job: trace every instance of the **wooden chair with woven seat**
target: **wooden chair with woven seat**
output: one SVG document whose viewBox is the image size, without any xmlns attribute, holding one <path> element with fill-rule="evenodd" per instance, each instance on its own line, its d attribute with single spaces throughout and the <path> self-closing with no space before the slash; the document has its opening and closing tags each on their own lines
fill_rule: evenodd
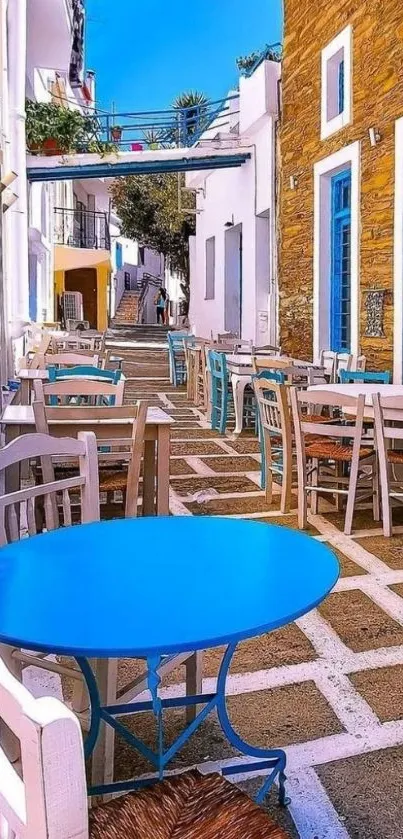
<svg viewBox="0 0 403 839">
<path fill-rule="evenodd" d="M 133 423 L 127 425 L 127 436 L 118 439 L 101 437 L 97 439 L 99 468 L 99 490 L 110 495 L 116 492 L 121 492 L 123 496 L 124 517 L 136 517 L 138 513 L 140 475 L 144 446 L 145 427 L 147 415 L 147 401 L 138 401 L 136 405 L 126 409 L 125 412 L 133 416 Z M 35 401 L 33 407 L 36 429 L 40 433 L 52 433 L 48 422 L 56 418 L 61 421 L 73 421 L 79 425 L 87 420 L 94 418 L 100 423 L 109 421 L 115 412 L 113 407 L 96 408 L 75 406 L 71 407 L 57 407 L 45 406 L 44 401 Z M 65 463 L 59 467 L 59 472 L 71 470 L 74 465 Z"/>
<path fill-rule="evenodd" d="M 403 449 L 393 448 L 395 441 L 403 440 L 403 429 L 401 425 L 403 414 L 403 397 L 399 396 L 385 397 L 376 393 L 372 395 L 374 411 L 376 446 L 378 455 L 382 508 L 383 532 L 385 537 L 391 537 L 393 533 L 392 510 L 392 500 L 399 502 L 403 497 L 403 472 L 400 471 L 401 478 L 394 467 L 403 467 Z"/>
<path fill-rule="evenodd" d="M 358 486 L 363 484 L 363 494 L 361 498 L 369 497 L 373 498 L 373 510 L 375 519 L 379 520 L 379 496 L 376 457 L 370 441 L 363 446 L 364 411 L 365 399 L 364 394 L 357 397 L 347 396 L 336 392 L 315 390 L 311 392 L 302 391 L 292 388 L 291 394 L 298 472 L 298 520 L 300 529 L 304 529 L 307 524 L 307 496 L 311 495 L 311 513 L 316 514 L 318 510 L 318 494 L 328 494 L 347 497 L 344 533 L 350 536 L 351 532 Z M 302 408 L 308 409 L 318 404 L 349 413 L 349 408 L 355 419 L 350 423 L 346 423 L 341 415 L 338 419 L 334 417 L 332 423 L 307 421 Z M 350 476 L 344 476 L 337 464 L 350 466 Z M 362 471 L 364 466 L 371 467 L 371 474 Z M 330 471 L 328 465 L 336 465 L 336 470 Z M 312 441 L 312 435 L 318 439 Z"/>
<path fill-rule="evenodd" d="M 282 513 L 289 512 L 291 504 L 293 444 L 292 435 L 292 427 L 288 399 L 288 389 L 284 382 L 284 376 L 282 372 L 270 371 L 263 371 L 254 378 L 253 383 L 259 415 L 262 450 L 262 485 L 265 486 L 267 503 L 271 506 L 273 499 L 273 477 L 281 478 L 281 499 L 280 508 Z"/>
<path fill-rule="evenodd" d="M 3 839 L 174 839 L 278 839 L 288 839 L 285 831 L 274 823 L 265 812 L 234 785 L 218 774 L 203 775 L 194 770 L 165 780 L 138 792 L 121 796 L 88 811 L 83 743 L 80 727 L 74 714 L 55 697 L 34 698 L 25 687 L 16 680 L 0 659 L 0 714 L 8 728 L 20 742 L 21 766 L 15 767 L 5 753 L 0 750 L 2 770 L 0 774 L 0 819 Z"/>
</svg>

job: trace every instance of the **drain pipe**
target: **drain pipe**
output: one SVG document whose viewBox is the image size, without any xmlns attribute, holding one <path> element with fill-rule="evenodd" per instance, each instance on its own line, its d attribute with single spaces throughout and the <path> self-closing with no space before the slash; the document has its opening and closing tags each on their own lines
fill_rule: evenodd
<svg viewBox="0 0 403 839">
<path fill-rule="evenodd" d="M 29 273 L 28 250 L 28 196 L 26 162 L 25 111 L 26 61 L 27 45 L 27 0 L 12 0 L 8 5 L 7 21 L 8 27 L 8 56 L 10 135 L 10 166 L 18 175 L 15 190 L 19 199 L 9 211 L 9 238 L 8 243 L 9 255 L 8 290 L 10 305 L 9 312 L 10 320 L 9 325 L 11 337 L 15 340 L 22 338 L 25 325 L 29 317 Z M 21 346 L 15 346 L 17 352 L 21 351 Z"/>
</svg>

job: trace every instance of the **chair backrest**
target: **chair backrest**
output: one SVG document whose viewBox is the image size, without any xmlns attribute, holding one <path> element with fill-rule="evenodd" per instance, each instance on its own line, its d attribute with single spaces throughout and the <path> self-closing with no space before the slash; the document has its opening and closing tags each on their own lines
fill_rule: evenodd
<svg viewBox="0 0 403 839">
<path fill-rule="evenodd" d="M 126 517 L 136 517 L 139 488 L 141 465 L 144 449 L 145 429 L 147 417 L 147 402 L 142 400 L 133 405 L 126 407 L 90 407 L 68 406 L 46 407 L 42 401 L 33 402 L 36 430 L 42 434 L 52 434 L 52 421 L 74 423 L 74 428 L 85 428 L 86 421 L 93 420 L 95 425 L 95 435 L 97 443 L 97 457 L 104 463 L 120 461 L 128 463 L 128 471 L 125 513 Z M 108 438 L 107 433 L 108 422 L 122 418 L 134 420 L 123 425 L 119 438 L 114 437 Z"/>
<path fill-rule="evenodd" d="M 43 401 L 47 404 L 58 405 L 56 404 L 67 405 L 73 401 L 77 404 L 82 404 L 83 399 L 89 405 L 115 405 L 119 406 L 123 404 L 124 390 L 125 380 L 121 378 L 115 385 L 107 381 L 96 381 L 88 379 L 75 379 L 62 380 L 53 382 L 45 383 L 39 380 L 34 381 L 34 392 L 36 401 Z"/>
<path fill-rule="evenodd" d="M 69 336 L 58 338 L 53 336 L 51 343 L 52 350 L 55 354 L 61 351 L 75 351 L 80 349 L 84 350 L 95 351 L 97 340 L 96 338 L 84 338 L 78 335 L 74 335 L 70 334 Z"/>
<path fill-rule="evenodd" d="M 318 364 L 325 370 L 325 373 L 329 379 L 330 383 L 334 383 L 336 379 L 336 371 L 337 353 L 333 351 L 329 350 L 321 350 L 319 354 Z"/>
<path fill-rule="evenodd" d="M 190 340 L 194 340 L 194 336 L 191 335 L 187 332 L 176 331 L 172 331 L 167 333 L 168 344 L 170 349 L 176 351 L 181 350 L 179 351 L 184 351 L 184 342 Z"/>
<path fill-rule="evenodd" d="M 340 375 L 343 370 L 348 371 L 352 369 L 354 358 L 351 353 L 342 353 L 340 352 L 336 354 L 336 367 L 335 369 L 336 381 L 339 381 Z"/>
<path fill-rule="evenodd" d="M 380 440 L 399 440 L 403 439 L 403 428 L 401 424 L 403 413 L 403 396 L 382 396 L 378 393 L 374 393 L 372 397 L 374 409 L 375 427 L 377 432 L 378 442 L 378 448 Z M 385 423 L 391 421 L 399 423 L 398 425 L 385 425 Z"/>
<path fill-rule="evenodd" d="M 122 377 L 122 372 L 119 370 L 110 370 L 102 369 L 89 365 L 77 365 L 79 366 L 65 368 L 61 367 L 57 368 L 52 366 L 48 366 L 49 380 L 50 382 L 77 377 L 86 377 L 97 380 L 101 380 L 109 382 L 116 385 Z"/>
<path fill-rule="evenodd" d="M 278 438 L 281 437 L 281 445 L 283 465 L 292 458 L 292 428 L 290 410 L 288 401 L 290 388 L 281 381 L 283 373 L 274 371 L 264 371 L 253 378 L 253 384 L 258 411 L 260 436 L 263 444 L 262 471 L 262 479 L 266 482 L 267 468 L 267 460 L 271 461 L 272 443 L 274 438 L 276 447 L 278 447 Z"/>
<path fill-rule="evenodd" d="M 76 716 L 58 699 L 51 697 L 34 698 L 22 684 L 7 669 L 4 663 L 0 658 L 0 719 L 20 742 L 21 764 L 21 775 L 0 746 L 0 834 L 3 839 L 88 839 L 88 811 L 83 744 L 80 725 Z"/>
<path fill-rule="evenodd" d="M 390 384 L 390 375 L 389 371 L 379 372 L 354 371 L 340 370 L 340 383 L 365 383 L 386 384 Z"/>
<path fill-rule="evenodd" d="M 39 367 L 45 368 L 50 365 L 54 367 L 65 367 L 81 365 L 88 365 L 94 367 L 98 367 L 99 363 L 99 357 L 98 353 L 89 353 L 86 351 L 78 351 L 70 352 L 50 354 L 46 354 L 42 356 L 42 361 L 39 365 Z"/>
<path fill-rule="evenodd" d="M 21 527 L 25 528 L 28 535 L 36 535 L 38 528 L 36 514 L 36 499 L 43 498 L 44 515 L 47 531 L 59 528 L 59 517 L 57 505 L 57 497 L 62 497 L 63 523 L 68 527 L 72 522 L 70 491 L 79 492 L 81 497 L 81 519 L 83 523 L 99 520 L 99 484 L 96 439 L 94 433 L 80 432 L 77 439 L 63 438 L 54 438 L 47 434 L 31 434 L 23 435 L 10 443 L 0 450 L 0 472 L 1 488 L 5 486 L 6 470 L 17 464 L 35 459 L 41 459 L 43 483 L 10 493 L 3 492 L 0 496 L 0 546 L 10 541 L 18 541 L 21 537 Z M 61 480 L 55 480 L 52 457 L 62 459 L 76 458 L 79 464 L 79 475 Z"/>
<path fill-rule="evenodd" d="M 215 350 L 210 349 L 208 353 L 209 359 L 209 371 L 213 379 L 218 380 L 224 385 L 228 380 L 227 361 L 225 353 Z"/>
<path fill-rule="evenodd" d="M 366 369 L 366 365 L 367 361 L 366 356 L 362 355 L 355 357 L 355 360 L 351 369 L 358 371 L 365 371 Z"/>
<path fill-rule="evenodd" d="M 348 396 L 335 391 L 322 390 L 318 387 L 311 391 L 299 390 L 291 387 L 291 400 L 296 444 L 297 452 L 305 454 L 305 439 L 306 435 L 312 436 L 331 437 L 341 442 L 345 439 L 354 441 L 353 446 L 354 450 L 360 447 L 363 431 L 365 396 L 360 394 L 358 397 Z M 317 411 L 317 406 L 324 407 L 331 407 L 340 409 L 340 418 L 334 417 L 331 424 L 306 421 L 302 408 L 306 408 L 308 414 Z M 355 418 L 355 423 L 345 424 L 341 411 L 352 407 Z"/>
<path fill-rule="evenodd" d="M 263 370 L 280 370 L 291 366 L 291 360 L 288 358 L 283 358 L 252 355 L 252 364 L 255 374 Z"/>
</svg>

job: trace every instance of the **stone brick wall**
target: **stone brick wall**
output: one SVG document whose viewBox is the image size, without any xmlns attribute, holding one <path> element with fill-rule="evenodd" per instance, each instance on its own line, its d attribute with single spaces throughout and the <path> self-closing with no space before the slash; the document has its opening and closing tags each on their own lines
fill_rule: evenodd
<svg viewBox="0 0 403 839">
<path fill-rule="evenodd" d="M 280 315 L 281 346 L 295 356 L 308 357 L 312 355 L 313 327 L 313 167 L 315 163 L 354 141 L 361 140 L 360 293 L 360 349 L 368 357 L 368 366 L 375 369 L 393 369 L 393 302 L 394 142 L 395 120 L 403 115 L 403 21 L 402 0 L 337 0 L 336 4 L 325 0 L 285 0 L 285 37 L 283 71 L 283 110 L 280 129 L 280 145 L 281 153 L 279 225 Z M 321 50 L 350 23 L 353 28 L 353 117 L 350 125 L 325 140 L 320 140 Z M 389 292 L 385 298 L 384 338 L 366 338 L 365 288 L 384 288 Z M 381 142 L 373 149 L 369 143 L 368 128 L 374 126 L 381 132 Z M 299 179 L 296 190 L 290 190 L 289 180 L 292 175 Z"/>
</svg>

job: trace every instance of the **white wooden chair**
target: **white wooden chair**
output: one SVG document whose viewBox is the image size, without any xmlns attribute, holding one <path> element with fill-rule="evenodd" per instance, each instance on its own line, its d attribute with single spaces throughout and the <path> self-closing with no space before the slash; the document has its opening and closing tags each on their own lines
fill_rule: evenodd
<svg viewBox="0 0 403 839">
<path fill-rule="evenodd" d="M 373 400 L 375 427 L 376 445 L 378 456 L 381 493 L 383 529 L 384 536 L 390 538 L 393 534 L 392 511 L 392 500 L 400 502 L 403 497 L 403 476 L 402 472 L 403 460 L 403 449 L 394 448 L 394 441 L 403 440 L 403 429 L 401 425 L 403 414 L 403 396 L 382 397 L 378 394 L 373 394 Z M 400 424 L 390 425 L 394 421 Z M 395 473 L 400 472 L 401 478 Z M 400 467 L 398 471 L 396 467 Z"/>
<path fill-rule="evenodd" d="M 82 524 L 99 520 L 99 493 L 96 439 L 93 433 L 81 432 L 77 439 L 56 438 L 43 434 L 29 434 L 21 436 L 0 450 L 0 475 L 1 487 L 5 487 L 5 472 L 16 465 L 36 459 L 40 459 L 42 470 L 42 483 L 9 494 L 1 493 L 0 498 L 0 546 L 35 534 L 43 529 L 43 523 L 48 531 L 56 529 L 62 524 L 69 527 L 72 522 L 72 507 L 70 493 L 80 497 L 80 519 Z M 81 683 L 82 677 L 79 671 L 61 666 L 57 662 L 49 661 L 44 655 L 27 653 L 20 650 L 0 645 L 0 653 L 17 676 L 21 676 L 23 667 L 33 665 L 63 675 L 69 674 Z M 75 458 L 78 462 L 78 474 L 72 477 L 55 480 L 53 458 Z M 38 502 L 42 502 L 43 518 L 38 515 Z M 78 693 L 83 693 L 80 686 Z"/>
<path fill-rule="evenodd" d="M 85 403 L 89 406 L 106 405 L 110 404 L 111 397 L 113 400 L 113 404 L 118 407 L 123 405 L 125 380 L 122 376 L 116 384 L 99 380 L 82 379 L 71 378 L 49 383 L 45 383 L 40 380 L 34 381 L 34 391 L 35 401 L 43 401 L 46 405 L 54 401 L 53 396 L 60 405 L 67 405 L 75 402 L 81 404 L 81 399 L 85 397 Z"/>
<path fill-rule="evenodd" d="M 281 498 L 280 509 L 283 514 L 289 512 L 291 506 L 293 454 L 292 426 L 288 401 L 288 387 L 270 379 L 268 373 L 268 378 L 254 379 L 254 388 L 261 426 L 262 442 L 262 457 L 265 467 L 261 474 L 265 476 L 266 499 L 269 505 L 273 500 L 273 478 L 281 477 Z"/>
<path fill-rule="evenodd" d="M 58 700 L 51 697 L 35 699 L 21 683 L 14 678 L 0 658 L 0 718 L 19 743 L 21 766 L 14 766 L 0 746 L 0 836 L 4 839 L 88 839 L 88 812 L 83 744 L 79 722 L 73 713 Z"/>
<path fill-rule="evenodd" d="M 99 492 L 106 492 L 109 496 L 117 491 L 122 493 L 125 512 L 125 517 L 137 517 L 138 511 L 140 476 L 144 447 L 145 428 L 147 416 L 147 401 L 138 401 L 136 405 L 125 408 L 125 416 L 133 416 L 133 423 L 126 426 L 122 425 L 122 438 L 105 438 L 104 430 L 97 440 L 99 467 Z M 69 422 L 74 421 L 74 431 L 87 421 L 92 419 L 96 421 L 99 428 L 121 412 L 121 407 L 113 407 L 45 406 L 44 401 L 34 401 L 33 408 L 37 433 L 51 434 L 51 427 L 48 422 L 54 420 Z M 62 469 L 70 469 L 64 458 Z"/>
<path fill-rule="evenodd" d="M 318 497 L 321 493 L 347 497 L 344 533 L 350 536 L 357 495 L 357 488 L 362 486 L 363 492 L 360 500 L 366 497 L 373 497 L 373 510 L 375 519 L 379 520 L 379 496 L 375 453 L 370 441 L 363 445 L 364 405 L 366 400 L 363 394 L 358 397 L 346 396 L 336 392 L 315 390 L 310 392 L 302 391 L 292 388 L 291 393 L 297 460 L 298 478 L 298 519 L 300 528 L 305 529 L 307 522 L 307 495 L 311 496 L 311 512 L 315 515 L 318 511 Z M 311 422 L 302 412 L 302 407 L 317 410 L 318 405 L 347 411 L 351 408 L 355 421 L 346 423 L 340 415 L 339 421 L 334 415 L 331 424 Z M 348 477 L 343 475 L 343 467 L 346 463 L 350 465 L 350 473 Z M 370 466 L 372 471 L 362 471 L 364 466 Z M 331 472 L 328 467 L 334 463 L 335 472 Z M 317 438 L 325 438 L 312 441 L 312 435 Z M 353 442 L 346 446 L 346 440 Z"/>
<path fill-rule="evenodd" d="M 287 839 L 287 834 L 271 820 L 267 814 L 233 784 L 217 773 L 201 774 L 194 770 L 171 777 L 151 788 L 123 796 L 88 811 L 83 743 L 77 718 L 57 699 L 49 697 L 36 699 L 8 671 L 0 659 L 0 716 L 21 745 L 21 765 L 17 767 L 11 763 L 6 753 L 0 749 L 0 839 L 124 839 L 167 839 L 174 836 L 192 835 L 211 839 L 231 835 L 231 839 L 252 839 L 257 836 L 275 839 Z"/>
<path fill-rule="evenodd" d="M 335 379 L 336 383 L 340 381 L 340 371 L 342 370 L 349 371 L 353 369 L 354 357 L 351 353 L 337 353 L 336 358 Z"/>
<path fill-rule="evenodd" d="M 319 354 L 318 363 L 320 367 L 324 368 L 326 376 L 328 377 L 330 383 L 335 383 L 336 359 L 337 355 L 334 351 L 328 350 L 321 350 Z"/>
</svg>

